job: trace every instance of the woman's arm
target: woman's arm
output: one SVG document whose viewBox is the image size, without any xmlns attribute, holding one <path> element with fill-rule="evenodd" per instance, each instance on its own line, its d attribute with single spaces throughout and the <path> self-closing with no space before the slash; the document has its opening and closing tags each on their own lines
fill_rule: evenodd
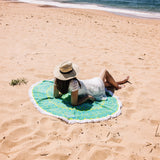
<svg viewBox="0 0 160 160">
<path fill-rule="evenodd" d="M 54 97 L 57 98 L 61 96 L 61 95 L 55 84 L 54 85 Z"/>
<path fill-rule="evenodd" d="M 74 106 L 79 105 L 87 101 L 87 100 L 91 100 L 94 101 L 95 100 L 94 97 L 93 97 L 89 95 L 87 95 L 81 98 L 78 98 L 78 89 L 77 91 L 71 92 L 71 104 Z"/>
</svg>

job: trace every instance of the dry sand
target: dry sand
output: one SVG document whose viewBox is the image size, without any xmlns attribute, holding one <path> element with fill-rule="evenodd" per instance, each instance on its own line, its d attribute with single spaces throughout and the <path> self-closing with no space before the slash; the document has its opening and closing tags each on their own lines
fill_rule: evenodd
<svg viewBox="0 0 160 160">
<path fill-rule="evenodd" d="M 0 1 L 0 75 L 1 79 L 0 90 L 1 99 L 0 104 L 0 160 L 160 160 L 160 127 L 158 128 L 160 121 L 160 24 L 160 20 L 140 19 L 124 17 L 101 11 L 57 8 L 4 1 Z M 102 68 L 107 68 L 117 81 L 129 75 L 132 84 L 126 84 L 126 87 L 115 92 L 122 102 L 122 113 L 119 117 L 97 123 L 74 124 L 70 125 L 56 118 L 41 114 L 31 103 L 28 95 L 28 91 L 31 85 L 41 80 L 53 78 L 53 70 L 56 64 L 68 59 L 78 64 L 81 68 L 79 78 L 84 79 L 93 77 L 98 75 Z M 27 85 L 13 86 L 9 86 L 10 80 L 25 77 L 28 81 Z"/>
</svg>

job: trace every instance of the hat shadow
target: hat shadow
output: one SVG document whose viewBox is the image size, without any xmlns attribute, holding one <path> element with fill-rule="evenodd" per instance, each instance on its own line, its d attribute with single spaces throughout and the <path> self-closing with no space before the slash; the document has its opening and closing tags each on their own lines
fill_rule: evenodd
<svg viewBox="0 0 160 160">
<path fill-rule="evenodd" d="M 62 103 L 63 103 L 69 108 L 73 108 L 71 109 L 75 108 L 76 110 L 83 111 L 87 111 L 91 109 L 94 105 L 93 106 L 93 101 L 91 101 L 89 100 L 84 103 L 80 105 L 75 106 L 71 105 L 70 101 L 71 97 L 69 94 L 67 97 L 62 99 Z"/>
</svg>

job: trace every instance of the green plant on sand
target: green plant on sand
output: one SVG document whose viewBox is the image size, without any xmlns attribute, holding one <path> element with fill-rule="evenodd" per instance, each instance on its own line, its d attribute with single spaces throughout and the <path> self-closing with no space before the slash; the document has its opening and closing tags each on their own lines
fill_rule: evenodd
<svg viewBox="0 0 160 160">
<path fill-rule="evenodd" d="M 24 78 L 19 78 L 17 79 L 12 79 L 10 83 L 8 83 L 12 86 L 24 84 L 27 84 L 28 81 Z"/>
</svg>

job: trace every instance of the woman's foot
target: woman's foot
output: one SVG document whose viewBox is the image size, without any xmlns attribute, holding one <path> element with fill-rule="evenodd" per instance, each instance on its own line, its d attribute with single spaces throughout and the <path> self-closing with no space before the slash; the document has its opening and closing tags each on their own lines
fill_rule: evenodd
<svg viewBox="0 0 160 160">
<path fill-rule="evenodd" d="M 129 78 L 129 76 L 127 76 L 126 79 L 125 79 L 116 83 L 118 83 L 118 85 L 121 85 L 128 82 Z"/>
<path fill-rule="evenodd" d="M 114 80 L 114 83 L 104 82 L 106 83 L 104 83 L 106 88 L 110 87 L 108 88 L 113 87 L 117 90 L 120 89 L 121 89 L 125 87 L 125 85 L 121 85 L 126 83 L 130 81 L 127 80 L 129 80 L 129 76 L 127 76 L 124 80 L 116 82 Z"/>
<path fill-rule="evenodd" d="M 125 87 L 125 85 L 118 85 L 116 88 L 116 90 L 121 89 Z"/>
<path fill-rule="evenodd" d="M 127 76 L 126 79 L 123 80 L 118 82 L 117 83 L 116 89 L 119 90 L 117 89 L 121 89 L 125 87 L 125 85 L 121 85 L 127 83 L 129 79 L 129 76 Z"/>
</svg>

